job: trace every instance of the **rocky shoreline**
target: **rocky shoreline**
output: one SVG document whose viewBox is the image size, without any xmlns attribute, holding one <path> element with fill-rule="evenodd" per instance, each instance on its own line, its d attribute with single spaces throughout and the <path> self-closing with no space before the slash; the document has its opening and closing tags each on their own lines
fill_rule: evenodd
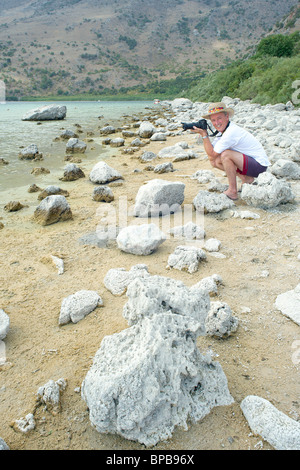
<svg viewBox="0 0 300 470">
<path fill-rule="evenodd" d="M 74 161 L 67 164 L 60 183 L 45 188 L 39 204 L 34 203 L 34 192 L 14 210 L 8 203 L 1 233 L 5 238 L 1 260 L 2 270 L 7 276 L 1 292 L 0 338 L 6 353 L 0 371 L 3 378 L 1 412 L 9 410 L 0 428 L 0 436 L 10 449 L 143 449 L 149 447 L 156 449 L 299 449 L 300 426 L 299 421 L 299 284 L 300 111 L 290 103 L 264 107 L 224 96 L 223 100 L 236 111 L 234 121 L 252 131 L 264 145 L 271 161 L 271 168 L 252 185 L 243 185 L 239 200 L 234 202 L 222 195 L 227 180 L 221 171 L 211 169 L 201 143 L 197 143 L 194 135 L 182 131 L 181 122 L 193 122 L 206 112 L 207 104 L 181 99 L 162 103 L 147 116 L 137 117 L 117 128 L 108 125 L 98 130 L 104 145 L 117 149 L 115 154 L 104 162 Z M 94 136 L 79 141 L 68 133 L 67 153 L 88 154 Z"/>
</svg>

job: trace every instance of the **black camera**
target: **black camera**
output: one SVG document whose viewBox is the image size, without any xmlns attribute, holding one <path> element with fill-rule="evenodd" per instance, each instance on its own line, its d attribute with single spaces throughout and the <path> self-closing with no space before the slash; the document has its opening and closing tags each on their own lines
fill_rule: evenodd
<svg viewBox="0 0 300 470">
<path fill-rule="evenodd" d="M 206 120 L 204 119 L 202 119 L 197 122 L 187 123 L 181 122 L 184 131 L 189 129 L 193 129 L 193 127 L 202 128 L 200 129 L 207 130 L 208 125 Z"/>
<path fill-rule="evenodd" d="M 218 131 L 213 132 L 207 121 L 205 119 L 201 119 L 197 122 L 187 123 L 181 122 L 184 131 L 191 129 L 193 129 L 193 127 L 196 127 L 205 130 L 207 130 L 208 127 L 211 132 L 212 132 L 211 136 L 215 136 L 218 132 Z"/>
</svg>

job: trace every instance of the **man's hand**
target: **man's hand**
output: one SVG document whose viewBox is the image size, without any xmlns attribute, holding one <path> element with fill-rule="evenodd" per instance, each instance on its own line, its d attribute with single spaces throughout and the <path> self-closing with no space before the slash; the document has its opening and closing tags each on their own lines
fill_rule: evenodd
<svg viewBox="0 0 300 470">
<path fill-rule="evenodd" d="M 206 130 L 193 126 L 193 129 L 191 129 L 192 134 L 193 133 L 198 133 L 202 136 L 201 137 L 207 136 L 208 134 Z"/>
</svg>

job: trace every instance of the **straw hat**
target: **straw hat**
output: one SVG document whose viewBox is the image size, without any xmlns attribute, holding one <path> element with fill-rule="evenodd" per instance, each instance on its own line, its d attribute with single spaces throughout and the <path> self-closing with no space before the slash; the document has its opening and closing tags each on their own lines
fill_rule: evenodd
<svg viewBox="0 0 300 470">
<path fill-rule="evenodd" d="M 231 117 L 234 115 L 234 110 L 231 108 L 227 108 L 225 103 L 223 102 L 221 102 L 211 103 L 208 109 L 208 114 L 201 116 L 205 119 L 210 119 L 212 115 L 216 114 L 220 112 L 226 112 L 230 115 L 228 116 Z"/>
</svg>

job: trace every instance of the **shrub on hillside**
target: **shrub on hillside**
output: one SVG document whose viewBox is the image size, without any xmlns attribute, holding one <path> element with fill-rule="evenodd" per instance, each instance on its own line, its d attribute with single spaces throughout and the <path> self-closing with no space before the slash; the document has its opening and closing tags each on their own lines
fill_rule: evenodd
<svg viewBox="0 0 300 470">
<path fill-rule="evenodd" d="M 275 35 L 271 35 L 261 40 L 257 47 L 257 54 L 262 55 L 267 55 L 279 57 L 289 57 L 292 55 L 294 48 L 294 39 L 290 36 L 286 36 L 279 34 Z"/>
</svg>

